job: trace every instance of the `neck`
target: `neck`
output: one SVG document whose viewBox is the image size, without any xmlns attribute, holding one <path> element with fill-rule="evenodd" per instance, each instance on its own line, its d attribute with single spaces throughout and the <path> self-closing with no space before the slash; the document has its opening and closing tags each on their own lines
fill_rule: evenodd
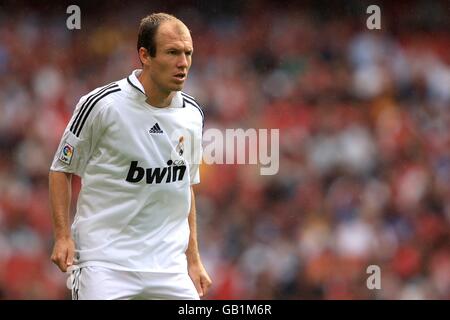
<svg viewBox="0 0 450 320">
<path fill-rule="evenodd" d="M 164 108 L 169 106 L 175 93 L 176 92 L 170 91 L 163 91 L 158 88 L 151 80 L 148 76 L 148 74 L 143 71 L 138 77 L 138 79 L 144 87 L 145 92 L 147 96 L 147 103 L 155 107 Z"/>
</svg>

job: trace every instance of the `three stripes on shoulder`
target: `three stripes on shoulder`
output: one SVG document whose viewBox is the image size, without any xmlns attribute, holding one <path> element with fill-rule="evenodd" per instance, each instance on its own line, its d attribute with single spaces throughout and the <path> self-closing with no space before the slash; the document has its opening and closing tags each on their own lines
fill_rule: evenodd
<svg viewBox="0 0 450 320">
<path fill-rule="evenodd" d="M 115 92 L 121 91 L 117 83 L 112 83 L 102 88 L 97 92 L 89 96 L 82 105 L 75 118 L 71 125 L 70 130 L 76 137 L 79 137 L 85 123 L 90 114 L 97 103 L 99 101 L 106 96 Z M 204 113 L 199 105 L 192 96 L 188 95 L 184 92 L 180 92 L 183 98 L 183 102 L 191 105 L 198 109 L 202 117 L 202 122 L 204 122 Z"/>
<path fill-rule="evenodd" d="M 82 129 L 89 115 L 95 106 L 97 102 L 106 96 L 112 93 L 117 92 L 122 90 L 119 87 L 116 83 L 111 83 L 101 89 L 97 92 L 89 96 L 85 101 L 81 107 L 72 124 L 69 130 L 78 138 Z"/>
<path fill-rule="evenodd" d="M 193 97 L 183 92 L 181 92 L 181 94 L 183 98 L 184 103 L 187 103 L 193 106 L 198 109 L 202 117 L 202 121 L 204 124 L 204 114 L 200 106 Z"/>
</svg>

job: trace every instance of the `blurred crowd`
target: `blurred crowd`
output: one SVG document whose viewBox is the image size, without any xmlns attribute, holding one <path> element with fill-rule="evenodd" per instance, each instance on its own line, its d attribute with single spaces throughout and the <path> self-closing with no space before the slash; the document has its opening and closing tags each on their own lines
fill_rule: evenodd
<svg viewBox="0 0 450 320">
<path fill-rule="evenodd" d="M 448 3 L 419 1 L 406 4 L 383 4 L 381 30 L 367 30 L 365 6 L 355 1 L 327 6 L 311 2 L 307 5 L 251 1 L 244 5 L 234 1 L 218 8 L 214 5 L 192 6 L 186 1 L 174 1 L 161 6 L 128 5 L 123 7 L 116 3 L 100 12 L 82 7 L 81 30 L 67 30 L 65 7 L 22 6 L 9 13 L 0 12 L 0 299 L 69 299 L 64 275 L 50 261 L 53 239 L 48 197 L 48 171 L 59 140 L 79 98 L 96 87 L 123 78 L 139 66 L 135 45 L 139 20 L 150 11 L 168 11 L 180 17 L 191 29 L 195 49 L 191 72 L 184 91 L 196 97 L 205 111 L 205 128 L 267 128 L 280 129 L 280 169 L 277 175 L 261 176 L 258 165 L 201 165 L 201 184 L 196 186 L 200 254 L 214 282 L 208 299 L 450 299 L 450 31 Z M 381 289 L 369 290 L 366 283 L 369 265 L 379 266 L 381 273 Z M 81 181 L 74 179 L 74 199 Z"/>
</svg>

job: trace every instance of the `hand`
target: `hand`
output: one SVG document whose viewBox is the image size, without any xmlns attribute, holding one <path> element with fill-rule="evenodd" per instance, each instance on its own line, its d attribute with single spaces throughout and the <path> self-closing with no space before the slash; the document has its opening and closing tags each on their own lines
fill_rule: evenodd
<svg viewBox="0 0 450 320">
<path fill-rule="evenodd" d="M 211 286 L 212 282 L 202 263 L 200 262 L 195 262 L 197 263 L 193 263 L 189 264 L 188 271 L 189 275 L 193 282 L 198 292 L 200 297 L 202 297 L 206 295 L 210 286 Z"/>
<path fill-rule="evenodd" d="M 62 272 L 66 272 L 68 267 L 72 265 L 74 259 L 75 245 L 73 239 L 69 238 L 64 238 L 62 239 L 58 239 L 55 243 L 51 257 L 51 260 L 59 267 Z"/>
</svg>

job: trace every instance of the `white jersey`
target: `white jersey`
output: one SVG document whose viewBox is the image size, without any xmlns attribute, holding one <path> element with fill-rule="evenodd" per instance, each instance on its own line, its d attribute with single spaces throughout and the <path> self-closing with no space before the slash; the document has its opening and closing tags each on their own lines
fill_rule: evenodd
<svg viewBox="0 0 450 320">
<path fill-rule="evenodd" d="M 100 266 L 127 271 L 187 272 L 186 251 L 188 245 L 189 233 L 188 216 L 191 204 L 190 186 L 199 182 L 199 166 L 202 150 L 201 146 L 203 123 L 203 113 L 193 97 L 177 91 L 168 108 L 157 108 L 147 104 L 143 88 L 137 77 L 142 70 L 135 70 L 129 77 L 95 90 L 81 98 L 65 131 L 51 166 L 51 170 L 78 174 L 82 179 L 82 185 L 78 199 L 76 215 L 72 227 L 72 232 L 76 245 L 76 263 L 80 266 Z M 189 148 L 185 147 L 187 139 L 191 142 Z"/>
</svg>

